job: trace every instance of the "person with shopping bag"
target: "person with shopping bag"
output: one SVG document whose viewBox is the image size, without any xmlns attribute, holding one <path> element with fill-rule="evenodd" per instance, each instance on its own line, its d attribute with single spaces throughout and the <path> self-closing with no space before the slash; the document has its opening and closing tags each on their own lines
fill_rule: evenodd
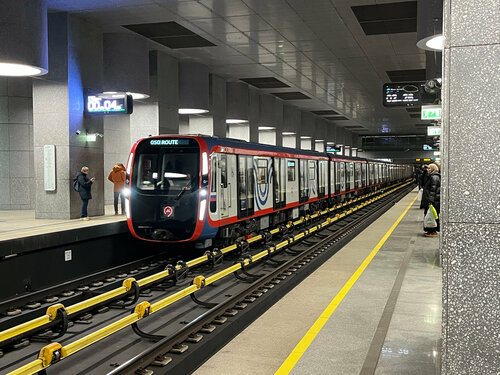
<svg viewBox="0 0 500 375">
<path fill-rule="evenodd" d="M 424 209 L 424 229 L 425 233 L 424 236 L 429 237 L 433 237 L 438 236 L 438 232 L 440 231 L 439 219 L 440 207 L 440 175 L 438 167 L 434 164 L 430 164 L 428 167 L 428 176 L 423 187 L 423 194 L 421 204 Z M 435 220 L 435 227 L 430 219 L 431 215 Z"/>
</svg>

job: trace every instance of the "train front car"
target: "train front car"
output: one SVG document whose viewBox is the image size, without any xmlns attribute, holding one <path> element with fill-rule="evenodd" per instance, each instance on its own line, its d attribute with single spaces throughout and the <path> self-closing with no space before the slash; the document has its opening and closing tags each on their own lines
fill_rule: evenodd
<svg viewBox="0 0 500 375">
<path fill-rule="evenodd" d="M 129 157 L 129 189 L 128 226 L 133 235 L 143 240 L 166 242 L 174 242 L 195 241 L 200 235 L 204 224 L 207 202 L 208 168 L 208 158 L 205 141 L 196 137 L 166 136 L 141 139 L 134 146 Z"/>
</svg>

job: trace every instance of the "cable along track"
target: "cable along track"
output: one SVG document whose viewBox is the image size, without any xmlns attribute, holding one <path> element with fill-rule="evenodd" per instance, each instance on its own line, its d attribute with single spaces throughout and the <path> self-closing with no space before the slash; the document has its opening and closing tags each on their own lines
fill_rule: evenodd
<svg viewBox="0 0 500 375">
<path fill-rule="evenodd" d="M 139 373 L 154 362 L 156 374 L 163 365 L 166 372 L 177 368 L 180 373 L 194 370 L 195 361 L 186 361 L 176 354 L 185 352 L 189 346 L 202 346 L 204 337 L 218 336 L 208 334 L 218 327 L 228 327 L 238 314 L 244 316 L 246 310 L 259 310 L 260 301 L 269 295 L 276 295 L 269 301 L 279 299 L 272 289 L 291 276 L 300 274 L 299 270 L 320 258 L 336 243 L 340 243 L 384 206 L 389 206 L 414 184 L 408 183 L 388 188 L 383 192 L 373 193 L 300 219 L 269 232 L 271 236 L 280 236 L 281 240 L 270 243 L 269 234 L 263 233 L 223 249 L 210 252 L 201 257 L 140 280 L 124 280 L 125 294 L 131 290 L 134 282 L 139 288 L 150 287 L 159 281 L 159 289 L 165 288 L 164 282 L 172 284 L 167 277 L 176 276 L 177 288 L 190 284 L 165 297 L 148 291 L 130 313 L 121 311 L 121 318 L 111 322 L 104 320 L 97 325 L 102 327 L 90 333 L 82 332 L 64 335 L 59 342 L 53 342 L 41 348 L 37 359 L 15 370 L 10 374 L 31 374 L 41 371 L 59 362 L 55 368 L 58 373 L 75 373 L 74 362 L 78 360 L 78 368 L 86 368 L 80 373 L 102 373 L 105 366 L 118 366 L 111 374 Z M 191 284 L 186 277 L 192 268 L 201 264 L 215 266 L 215 273 L 194 277 Z M 74 307 L 55 306 L 46 314 L 55 318 L 61 310 L 69 315 L 74 311 Z M 123 349 L 110 348 L 106 337 L 119 334 L 117 345 L 123 345 Z M 90 346 L 94 347 L 93 361 L 89 368 L 83 349 Z M 249 245 L 267 240 L 264 248 L 250 253 Z M 138 336 L 123 331 L 129 325 Z M 238 254 L 232 259 L 227 259 L 229 254 Z M 24 356 L 15 363 L 27 361 Z M 69 356 L 74 356 L 74 361 L 66 361 Z M 234 275 L 239 279 L 235 282 L 230 275 Z M 229 328 L 230 337 L 236 334 Z M 181 363 L 189 363 L 190 370 Z M 0 333 L 0 337 L 5 337 L 5 331 Z M 184 324 L 183 328 L 179 330 L 179 324 Z M 157 341 L 155 345 L 151 346 L 151 341 Z M 191 301 L 186 300 L 187 295 L 191 297 Z M 3 367 L 10 370 L 13 366 Z M 227 267 L 228 262 L 235 263 Z"/>
</svg>

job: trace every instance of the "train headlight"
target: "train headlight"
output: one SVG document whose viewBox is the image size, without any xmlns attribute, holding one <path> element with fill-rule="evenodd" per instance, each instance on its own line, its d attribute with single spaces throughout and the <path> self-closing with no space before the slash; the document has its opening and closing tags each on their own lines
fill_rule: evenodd
<svg viewBox="0 0 500 375">
<path fill-rule="evenodd" d="M 203 152 L 202 155 L 202 175 L 208 175 L 208 156 L 206 152 Z"/>
<path fill-rule="evenodd" d="M 124 197 L 129 197 L 130 195 L 130 189 L 128 188 L 124 188 L 123 190 L 122 188 L 122 193 Z"/>
<path fill-rule="evenodd" d="M 208 200 L 204 199 L 200 202 L 199 219 L 201 221 L 203 221 L 205 216 L 206 206 L 207 201 Z"/>
<path fill-rule="evenodd" d="M 200 192 L 200 197 L 202 198 L 206 198 L 207 194 L 207 193 L 206 189 L 202 189 Z"/>
</svg>

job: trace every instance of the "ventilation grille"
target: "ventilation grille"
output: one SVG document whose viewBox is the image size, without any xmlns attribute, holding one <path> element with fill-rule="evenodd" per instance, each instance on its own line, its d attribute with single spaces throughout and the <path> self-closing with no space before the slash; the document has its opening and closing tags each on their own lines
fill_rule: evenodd
<svg viewBox="0 0 500 375">
<path fill-rule="evenodd" d="M 276 88 L 286 88 L 290 87 L 290 86 L 277 79 L 273 77 L 264 77 L 260 78 L 248 78 L 240 79 L 243 81 L 253 86 L 261 89 Z"/>
<path fill-rule="evenodd" d="M 413 32 L 417 31 L 417 1 L 409 1 L 403 2 L 380 4 L 375 5 L 355 6 L 351 7 L 352 10 L 366 35 L 392 34 Z"/>
<path fill-rule="evenodd" d="M 144 24 L 124 25 L 123 27 L 146 37 L 156 42 L 173 49 L 216 46 L 214 44 L 195 33 L 175 22 L 171 21 L 172 22 L 150 23 Z"/>
<path fill-rule="evenodd" d="M 426 69 L 417 69 L 415 70 L 404 70 L 388 71 L 386 72 L 389 78 L 392 82 L 406 82 L 425 81 L 426 77 Z"/>
<path fill-rule="evenodd" d="M 280 93 L 273 93 L 271 94 L 283 100 L 297 100 L 310 99 L 310 97 L 309 97 L 304 94 L 300 92 L 284 92 Z"/>
<path fill-rule="evenodd" d="M 311 113 L 312 113 L 319 116 L 330 116 L 339 115 L 341 114 L 333 110 L 318 110 L 316 111 L 311 111 Z"/>
</svg>

